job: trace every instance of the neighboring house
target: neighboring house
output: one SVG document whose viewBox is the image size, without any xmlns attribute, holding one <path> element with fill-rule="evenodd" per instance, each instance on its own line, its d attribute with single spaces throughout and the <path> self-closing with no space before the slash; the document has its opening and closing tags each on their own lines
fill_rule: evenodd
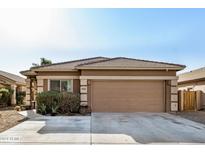
<svg viewBox="0 0 205 154">
<path fill-rule="evenodd" d="M 81 106 L 87 106 L 93 112 L 161 112 L 178 111 L 177 81 L 176 72 L 185 68 L 184 65 L 142 60 L 120 57 L 115 58 L 95 57 L 96 58 L 91 58 L 71 61 L 44 66 L 31 68 L 30 70 L 20 72 L 27 77 L 27 102 L 29 103 L 35 100 L 36 93 L 52 90 L 65 91 L 81 94 Z"/>
<path fill-rule="evenodd" d="M 200 100 L 201 108 L 205 108 L 205 67 L 198 69 L 185 73 L 179 75 L 178 86 L 179 90 L 194 91 L 201 91 L 201 96 Z"/>
<path fill-rule="evenodd" d="M 16 92 L 17 90 L 21 91 L 25 91 L 26 85 L 25 79 L 21 77 L 14 74 L 8 73 L 9 72 L 0 71 L 0 88 L 4 88 L 8 87 L 12 89 L 13 91 L 11 102 L 11 104 L 15 105 L 16 103 Z"/>
</svg>

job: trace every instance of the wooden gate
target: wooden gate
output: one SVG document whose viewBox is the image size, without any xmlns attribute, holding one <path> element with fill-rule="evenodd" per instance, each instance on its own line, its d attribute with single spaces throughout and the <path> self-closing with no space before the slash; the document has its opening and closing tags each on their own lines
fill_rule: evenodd
<svg viewBox="0 0 205 154">
<path fill-rule="evenodd" d="M 183 105 L 184 111 L 193 111 L 197 110 L 197 98 L 196 91 L 184 91 L 183 93 L 184 97 L 183 95 L 184 100 L 183 103 L 184 101 Z"/>
</svg>

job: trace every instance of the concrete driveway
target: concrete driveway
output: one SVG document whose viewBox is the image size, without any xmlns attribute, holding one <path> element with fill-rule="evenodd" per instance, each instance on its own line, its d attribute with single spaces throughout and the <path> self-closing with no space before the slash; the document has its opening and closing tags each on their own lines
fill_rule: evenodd
<svg viewBox="0 0 205 154">
<path fill-rule="evenodd" d="M 135 144 L 140 143 L 147 144 L 170 143 L 205 143 L 205 125 L 201 124 L 185 119 L 172 115 L 165 113 L 93 113 L 91 117 L 89 116 L 58 117 L 54 117 L 36 116 L 35 115 L 30 116 L 31 119 L 20 124 L 0 134 L 0 142 L 9 143 L 34 143 L 39 144 L 43 143 L 72 144 L 112 144 L 118 143 Z"/>
<path fill-rule="evenodd" d="M 93 113 L 92 116 L 92 125 L 91 129 L 92 133 L 92 143 L 96 144 L 101 143 L 135 143 L 150 144 L 155 143 L 153 144 L 162 143 L 205 143 L 205 125 L 198 123 L 176 116 L 165 113 Z"/>
</svg>

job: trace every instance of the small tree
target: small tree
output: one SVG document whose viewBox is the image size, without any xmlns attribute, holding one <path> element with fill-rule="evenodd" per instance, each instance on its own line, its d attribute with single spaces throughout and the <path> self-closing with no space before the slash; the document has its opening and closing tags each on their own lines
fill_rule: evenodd
<svg viewBox="0 0 205 154">
<path fill-rule="evenodd" d="M 46 65 L 52 64 L 52 61 L 45 58 L 41 58 L 41 66 Z"/>
<path fill-rule="evenodd" d="M 42 66 L 52 64 L 52 61 L 45 58 L 41 58 L 40 60 L 40 64 L 34 63 L 32 63 L 32 67 L 30 68 L 35 67 Z"/>
</svg>

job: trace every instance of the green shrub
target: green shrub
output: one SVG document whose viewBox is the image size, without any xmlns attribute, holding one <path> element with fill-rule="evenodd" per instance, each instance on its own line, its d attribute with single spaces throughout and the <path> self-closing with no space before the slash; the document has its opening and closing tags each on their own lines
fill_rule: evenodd
<svg viewBox="0 0 205 154">
<path fill-rule="evenodd" d="M 42 103 L 43 104 L 39 104 L 38 107 L 38 113 L 42 114 L 43 115 L 47 114 L 46 113 L 46 105 Z"/>
<path fill-rule="evenodd" d="M 63 92 L 64 93 L 60 93 L 60 103 L 59 112 L 63 114 L 70 113 L 70 112 L 73 113 L 78 113 L 80 108 L 80 98 L 79 94 L 75 94 L 71 93 Z"/>
<path fill-rule="evenodd" d="M 78 113 L 80 108 L 80 96 L 78 95 L 71 95 L 70 101 L 69 105 L 70 103 L 70 112 L 73 113 Z"/>
<path fill-rule="evenodd" d="M 57 113 L 66 114 L 71 113 L 69 112 L 75 113 L 79 112 L 80 106 L 80 99 L 79 95 L 74 94 L 65 92 L 60 93 L 58 92 L 53 91 L 49 91 L 47 92 L 43 92 L 38 94 L 37 97 L 37 112 L 42 114 L 42 103 L 44 108 L 45 105 L 46 114 L 47 113 Z"/>
<path fill-rule="evenodd" d="M 17 91 L 16 94 L 17 105 L 21 105 L 25 102 L 23 102 L 26 95 L 26 92 L 24 91 Z"/>
<path fill-rule="evenodd" d="M 54 102 L 52 105 L 51 110 L 52 108 L 52 113 L 57 113 L 57 112 L 59 108 L 59 102 Z"/>
<path fill-rule="evenodd" d="M 36 101 L 37 99 L 37 112 L 40 113 L 38 106 L 40 105 L 40 107 L 43 103 L 46 107 L 46 113 L 51 113 L 52 111 L 52 106 L 54 103 L 55 102 L 59 102 L 59 92 L 50 91 L 46 92 L 38 93 L 37 96 Z"/>
<path fill-rule="evenodd" d="M 59 106 L 60 104 L 59 109 L 59 113 L 63 114 L 70 113 L 70 103 L 69 105 L 70 99 L 70 94 L 66 92 L 62 92 L 64 93 L 60 93 L 60 99 Z"/>
<path fill-rule="evenodd" d="M 2 104 L 4 106 L 10 106 L 11 104 L 11 97 L 13 93 L 13 91 L 9 88 L 1 88 L 0 91 L 0 104 Z"/>
</svg>

